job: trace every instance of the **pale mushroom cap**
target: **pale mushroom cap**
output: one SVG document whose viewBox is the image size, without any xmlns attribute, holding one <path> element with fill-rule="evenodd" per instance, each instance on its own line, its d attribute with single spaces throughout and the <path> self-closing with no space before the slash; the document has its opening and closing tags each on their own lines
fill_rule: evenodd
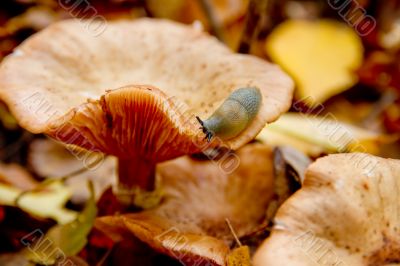
<svg viewBox="0 0 400 266">
<path fill-rule="evenodd" d="M 234 239 L 224 219 L 229 219 L 236 233 L 240 237 L 258 230 L 260 225 L 265 217 L 265 211 L 273 195 L 273 184 L 274 180 L 272 158 L 272 152 L 268 146 L 258 143 L 253 143 L 245 146 L 235 152 L 214 161 L 206 160 L 201 161 L 185 156 L 159 164 L 156 169 L 162 181 L 164 197 L 160 205 L 152 209 L 138 213 L 101 217 L 97 219 L 97 227 L 111 235 L 118 231 L 118 224 L 155 249 L 176 258 L 184 258 L 192 260 L 185 265 L 209 265 L 211 264 L 193 264 L 193 260 L 200 261 L 209 260 L 215 263 L 211 265 L 225 265 L 225 258 Z M 123 237 L 130 235 L 124 232 Z"/>
<path fill-rule="evenodd" d="M 289 108 L 292 99 L 293 81 L 276 66 L 253 56 L 235 54 L 212 37 L 191 27 L 164 20 L 146 19 L 139 19 L 132 21 L 108 22 L 103 33 L 95 36 L 85 28 L 89 22 L 74 20 L 68 20 L 57 23 L 34 35 L 17 48 L 15 52 L 4 60 L 0 69 L 0 96 L 10 107 L 22 126 L 35 133 L 43 132 L 48 133 L 49 125 L 57 124 L 57 120 L 70 111 L 90 99 L 97 100 L 108 90 L 136 84 L 148 84 L 156 87 L 174 100 L 186 104 L 188 116 L 198 115 L 204 119 L 211 115 L 231 92 L 242 87 L 258 87 L 263 95 L 262 105 L 258 114 L 249 127 L 236 137 L 225 143 L 232 148 L 236 148 L 253 139 L 266 123 L 274 121 Z M 90 21 L 91 27 L 100 22 Z"/>
<path fill-rule="evenodd" d="M 346 266 L 399 265 L 400 261 L 400 160 L 385 159 L 362 153 L 330 155 L 316 161 L 308 169 L 303 187 L 281 206 L 275 218 L 276 225 L 271 235 L 257 251 L 254 258 L 254 265 L 258 266 L 271 265 L 329 265 Z"/>
<path fill-rule="evenodd" d="M 90 197 L 91 193 L 87 188 L 87 184 L 89 180 L 93 183 L 95 198 L 98 200 L 105 190 L 116 183 L 117 179 L 115 170 L 116 166 L 116 159 L 112 156 L 106 157 L 102 154 L 87 151 L 83 149 L 75 150 L 76 146 L 67 148 L 63 145 L 51 139 L 36 139 L 30 143 L 28 155 L 28 162 L 29 168 L 39 176 L 49 179 L 56 179 L 64 177 L 74 173 L 73 178 L 69 178 L 65 180 L 65 184 L 72 192 L 71 200 L 75 203 L 82 203 L 87 201 Z M 87 170 L 76 174 L 83 169 Z"/>
</svg>

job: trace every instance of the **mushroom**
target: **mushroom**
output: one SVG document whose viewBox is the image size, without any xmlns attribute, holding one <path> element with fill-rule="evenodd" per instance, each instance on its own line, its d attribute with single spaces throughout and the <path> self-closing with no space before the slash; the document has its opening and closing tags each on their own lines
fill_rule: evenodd
<svg viewBox="0 0 400 266">
<path fill-rule="evenodd" d="M 275 218 L 275 226 L 270 237 L 263 243 L 256 253 L 254 259 L 254 265 L 258 266 L 271 265 L 334 265 L 340 266 L 349 265 L 354 266 L 363 265 L 399 265 L 400 261 L 400 221 L 399 217 L 400 161 L 392 159 L 385 159 L 362 153 L 343 154 L 331 155 L 319 159 L 308 168 L 303 187 L 281 206 Z"/>
<path fill-rule="evenodd" d="M 118 193 L 122 201 L 131 203 L 138 188 L 146 191 L 153 190 L 155 185 L 155 164 L 186 154 L 197 153 L 212 147 L 221 146 L 236 149 L 254 138 L 264 125 L 275 120 L 290 107 L 294 83 L 280 68 L 254 56 L 235 54 L 212 37 L 192 27 L 164 20 L 148 19 L 139 20 L 108 22 L 102 34 L 91 35 L 83 25 L 100 26 L 98 21 L 87 21 L 67 20 L 52 25 L 31 37 L 16 49 L 14 53 L 4 60 L 0 69 L 0 98 L 4 100 L 24 128 L 35 133 L 44 133 L 62 142 L 79 146 L 91 151 L 98 151 L 118 157 Z M 195 117 L 208 118 L 234 90 L 249 87 L 257 88 L 261 94 L 261 102 L 257 113 L 241 132 L 228 139 L 216 139 L 208 144 Z"/>
<path fill-rule="evenodd" d="M 98 165 L 95 164 L 97 158 L 103 158 L 98 154 L 92 154 L 88 155 L 85 150 L 79 151 L 78 155 L 72 152 L 63 145 L 51 139 L 35 139 L 30 145 L 28 155 L 28 160 L 29 166 L 35 173 L 41 177 L 49 179 L 65 179 L 65 185 L 71 190 L 72 194 L 71 201 L 74 203 L 85 203 L 91 196 L 91 192 L 87 188 L 88 180 L 93 184 L 95 199 L 99 199 L 103 192 L 116 182 L 115 168 L 116 164 L 115 158 L 110 156 L 101 161 Z M 94 161 L 88 161 L 88 159 L 94 159 Z"/>
<path fill-rule="evenodd" d="M 95 223 L 96 227 L 105 232 L 116 240 L 125 239 L 131 234 L 158 251 L 166 254 L 189 265 L 225 265 L 230 246 L 234 241 L 234 237 L 226 223 L 227 218 L 230 222 L 239 238 L 257 231 L 260 224 L 265 217 L 265 211 L 273 195 L 274 176 L 273 171 L 272 152 L 268 146 L 258 143 L 243 146 L 229 160 L 223 157 L 218 160 L 196 160 L 186 156 L 157 165 L 158 174 L 162 177 L 164 198 L 160 205 L 152 209 L 136 213 L 99 217 Z"/>
<path fill-rule="evenodd" d="M 34 188 L 38 185 L 38 182 L 21 166 L 17 164 L 8 164 L 0 163 L 0 184 L 6 184 L 14 186 L 24 191 L 30 190 Z"/>
</svg>

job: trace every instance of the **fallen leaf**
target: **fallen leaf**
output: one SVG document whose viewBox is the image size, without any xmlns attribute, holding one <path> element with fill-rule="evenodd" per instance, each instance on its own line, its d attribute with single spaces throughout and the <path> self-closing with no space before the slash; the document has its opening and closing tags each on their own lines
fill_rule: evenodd
<svg viewBox="0 0 400 266">
<path fill-rule="evenodd" d="M 0 120 L 2 124 L 6 129 L 11 130 L 17 130 L 19 126 L 17 121 L 11 114 L 5 104 L 1 103 L 0 104 Z"/>
<path fill-rule="evenodd" d="M 32 265 L 26 258 L 24 253 L 22 252 L 18 252 L 16 253 L 12 253 L 0 254 L 0 265 L 5 266 L 17 266 L 15 265 L 22 266 L 32 266 Z"/>
<path fill-rule="evenodd" d="M 282 157 L 283 163 L 290 167 L 291 167 L 293 173 L 292 174 L 295 178 L 297 182 L 302 183 L 303 183 L 305 176 L 305 172 L 307 168 L 311 163 L 312 162 L 310 158 L 303 153 L 290 146 L 280 146 L 275 149 L 275 152 L 280 153 L 278 154 Z"/>
<path fill-rule="evenodd" d="M 22 14 L 14 17 L 7 21 L 5 28 L 9 34 L 15 34 L 17 31 L 29 28 L 34 30 L 38 31 L 57 21 L 61 19 L 61 16 L 59 15 L 51 9 L 47 7 L 43 6 L 35 6 L 30 8 Z"/>
<path fill-rule="evenodd" d="M 209 29 L 209 22 L 206 18 L 205 12 L 199 1 L 169 0 L 168 0 L 162 5 L 156 0 L 148 0 L 147 3 L 149 9 L 155 17 L 167 18 L 187 23 L 191 23 L 197 20 L 202 22 L 205 27 Z M 240 18 L 244 16 L 247 10 L 248 0 L 204 0 L 207 1 L 218 23 L 222 26 L 229 26 Z"/>
<path fill-rule="evenodd" d="M 8 252 L 12 253 L 17 252 L 24 248 L 24 244 L 20 241 L 25 235 L 29 234 L 33 231 L 39 229 L 45 232 L 51 227 L 56 224 L 55 220 L 42 218 L 32 215 L 16 207 L 6 206 L 2 206 L 0 207 L 4 212 L 4 219 L 0 223 L 0 247 L 1 253 Z M 4 265 L 1 262 L 0 265 Z"/>
<path fill-rule="evenodd" d="M 4 182 L 0 184 L 0 205 L 12 206 L 21 208 L 24 211 L 30 214 L 43 218 L 51 218 L 62 224 L 70 221 L 74 219 L 76 215 L 76 212 L 66 209 L 65 206 L 71 195 L 71 191 L 60 182 L 44 183 L 38 183 L 33 178 L 25 169 L 18 165 L 12 164 L 8 165 L 0 164 L 0 181 Z"/>
<path fill-rule="evenodd" d="M 389 143 L 397 139 L 394 137 L 388 136 L 371 131 L 342 122 L 337 120 L 333 115 L 319 116 L 315 116 L 298 113 L 288 113 L 281 116 L 279 120 L 265 127 L 258 136 L 257 138 L 271 145 L 290 145 L 300 150 L 309 155 L 314 156 L 318 155 L 323 152 L 325 153 L 346 152 L 368 152 L 374 154 L 378 154 L 380 144 L 385 143 Z"/>
<path fill-rule="evenodd" d="M 194 17 L 190 19 L 195 19 L 195 17 L 200 15 L 200 10 L 196 10 L 198 11 L 194 14 L 192 14 L 191 9 L 187 8 L 186 7 L 186 12 L 182 12 L 182 11 L 187 5 L 187 7 L 194 6 L 190 3 L 186 4 L 187 1 L 181 0 L 166 0 L 163 5 L 159 5 L 161 3 L 156 0 L 147 0 L 146 3 L 147 7 L 151 13 L 154 17 L 171 19 L 178 20 L 184 15 L 188 16 L 192 16 Z"/>
<path fill-rule="evenodd" d="M 86 187 L 87 182 L 91 181 L 94 186 L 95 196 L 97 200 L 105 190 L 116 183 L 116 161 L 114 157 L 110 156 L 106 158 L 101 154 L 82 150 L 75 147 L 67 147 L 53 140 L 47 139 L 38 139 L 31 142 L 28 158 L 29 163 L 34 172 L 45 178 L 52 179 L 60 179 L 73 173 L 80 172 L 72 176 L 65 181 L 66 186 L 72 191 L 72 196 L 71 200 L 76 203 L 81 203 L 86 201 L 91 196 Z"/>
<path fill-rule="evenodd" d="M 41 189 L 27 192 L 21 194 L 22 191 L 15 190 L 14 192 L 11 206 L 16 206 L 33 215 L 45 218 L 51 218 L 55 220 L 60 224 L 65 224 L 75 219 L 76 217 L 76 212 L 65 208 L 65 204 L 71 198 L 71 191 L 61 182 L 51 182 L 51 183 L 43 185 Z M 0 191 L 3 190 L 0 194 L 4 191 L 10 190 L 10 187 L 0 187 Z M 18 200 L 17 204 L 14 203 Z"/>
<path fill-rule="evenodd" d="M 233 249 L 227 258 L 227 266 L 251 266 L 250 251 L 248 246 L 240 246 L 240 247 Z"/>
<path fill-rule="evenodd" d="M 360 67 L 363 59 L 363 48 L 361 40 L 355 31 L 346 25 L 332 20 L 318 20 L 314 21 L 298 20 L 287 20 L 274 29 L 266 41 L 266 51 L 271 58 L 291 74 L 297 84 L 297 97 L 300 99 L 311 96 L 313 100 L 307 104 L 314 105 L 323 102 L 332 96 L 337 94 L 349 88 L 357 82 L 357 76 L 354 72 Z"/>
<path fill-rule="evenodd" d="M 395 54 L 385 51 L 374 51 L 369 53 L 365 60 L 363 64 L 357 72 L 359 76 L 360 82 L 372 86 L 382 89 L 386 89 L 390 87 L 400 89 L 400 79 L 398 73 L 399 73 L 400 65 L 399 61 L 400 57 L 400 53 L 395 53 Z"/>
<path fill-rule="evenodd" d="M 68 262 L 68 257 L 76 255 L 87 243 L 87 237 L 93 225 L 97 210 L 92 183 L 90 186 L 91 196 L 82 212 L 71 222 L 61 225 L 57 225 L 53 227 L 44 235 L 34 236 L 36 235 L 28 235 L 20 241 L 25 241 L 29 247 L 27 253 L 30 259 L 38 263 L 47 265 L 56 263 L 56 262 L 60 264 Z"/>
<path fill-rule="evenodd" d="M 274 149 L 274 172 L 275 176 L 274 185 L 274 196 L 266 212 L 265 227 L 270 227 L 276 212 L 282 203 L 286 201 L 292 194 L 300 188 L 302 183 L 303 183 L 305 170 L 311 162 L 309 158 L 300 152 L 290 147 L 285 146 L 283 147 L 278 147 Z"/>
</svg>

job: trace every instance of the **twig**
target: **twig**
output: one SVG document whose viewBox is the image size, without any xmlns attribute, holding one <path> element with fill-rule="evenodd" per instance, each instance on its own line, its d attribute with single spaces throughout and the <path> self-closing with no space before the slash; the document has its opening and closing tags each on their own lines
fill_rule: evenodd
<svg viewBox="0 0 400 266">
<path fill-rule="evenodd" d="M 225 42 L 224 37 L 223 31 L 221 26 L 216 16 L 212 6 L 209 1 L 210 0 L 199 0 L 199 1 L 204 12 L 206 16 L 208 21 L 211 28 L 211 32 L 222 42 Z"/>
<path fill-rule="evenodd" d="M 248 8 L 248 11 L 246 15 L 246 23 L 243 31 L 238 50 L 239 53 L 249 53 L 251 48 L 251 44 L 253 40 L 260 17 L 257 8 L 258 5 L 256 0 L 250 0 Z"/>
<path fill-rule="evenodd" d="M 100 260 L 96 265 L 96 266 L 100 266 L 105 265 L 105 263 L 107 259 L 111 253 L 111 251 L 114 249 L 110 248 L 112 249 L 108 249 L 106 253 L 104 254 Z"/>
<path fill-rule="evenodd" d="M 225 221 L 227 224 L 230 230 L 232 235 L 233 235 L 236 242 L 238 246 L 242 246 L 242 245 L 232 226 L 228 218 L 226 218 Z"/>
<path fill-rule="evenodd" d="M 250 0 L 246 17 L 246 22 L 239 46 L 238 51 L 240 53 L 249 53 L 251 50 L 253 41 L 260 38 L 264 38 L 276 23 L 278 22 L 276 8 L 283 4 L 284 0 Z"/>
</svg>

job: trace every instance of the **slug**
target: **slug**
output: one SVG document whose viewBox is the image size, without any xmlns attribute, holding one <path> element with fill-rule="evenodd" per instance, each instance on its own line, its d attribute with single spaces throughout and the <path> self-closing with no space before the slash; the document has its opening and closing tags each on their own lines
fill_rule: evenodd
<svg viewBox="0 0 400 266">
<path fill-rule="evenodd" d="M 196 117 L 201 126 L 200 129 L 202 129 L 206 136 L 205 137 L 209 143 L 212 138 L 215 135 L 224 140 L 233 138 L 240 134 L 253 120 L 257 114 L 261 106 L 262 96 L 258 88 L 254 87 L 250 87 L 246 88 L 240 88 L 231 93 L 227 99 L 222 104 L 208 119 L 203 121 L 197 115 Z"/>
</svg>

